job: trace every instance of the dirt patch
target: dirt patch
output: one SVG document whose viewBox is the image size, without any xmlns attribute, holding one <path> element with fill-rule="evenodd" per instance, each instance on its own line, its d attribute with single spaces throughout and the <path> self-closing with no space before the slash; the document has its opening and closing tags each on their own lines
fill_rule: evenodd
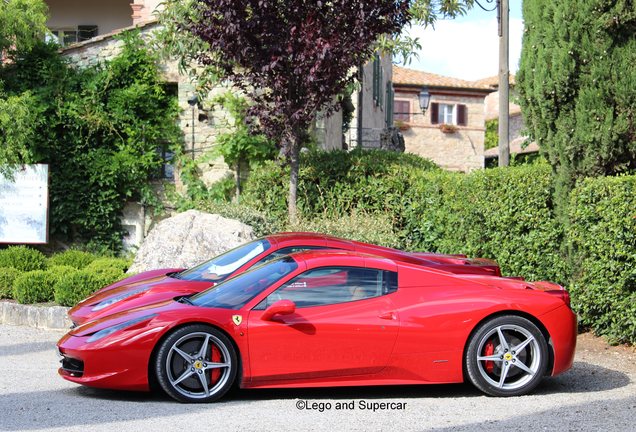
<svg viewBox="0 0 636 432">
<path fill-rule="evenodd" d="M 636 373 L 636 347 L 623 345 L 613 346 L 609 345 L 605 339 L 595 336 L 592 333 L 588 332 L 579 335 L 577 339 L 576 358 L 577 361 L 585 361 L 596 364 L 608 364 L 617 369 L 628 372 Z"/>
</svg>

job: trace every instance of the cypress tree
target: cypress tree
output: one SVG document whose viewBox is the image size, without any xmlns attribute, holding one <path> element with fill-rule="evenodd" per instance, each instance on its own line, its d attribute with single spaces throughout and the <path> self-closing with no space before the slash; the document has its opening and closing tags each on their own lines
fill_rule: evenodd
<svg viewBox="0 0 636 432">
<path fill-rule="evenodd" d="M 529 134 L 536 141 L 554 169 L 556 183 L 557 200 L 563 203 L 577 179 L 581 177 L 611 175 L 636 169 L 636 4 L 635 0 L 524 0 L 523 13 L 525 25 L 518 83 L 520 98 Z"/>
</svg>

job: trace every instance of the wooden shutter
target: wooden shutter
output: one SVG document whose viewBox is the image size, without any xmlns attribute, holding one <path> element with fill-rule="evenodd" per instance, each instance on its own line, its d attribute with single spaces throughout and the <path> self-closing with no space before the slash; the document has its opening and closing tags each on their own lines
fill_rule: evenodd
<svg viewBox="0 0 636 432">
<path fill-rule="evenodd" d="M 439 124 L 439 104 L 437 103 L 431 103 L 430 105 L 431 119 L 431 124 Z"/>
<path fill-rule="evenodd" d="M 467 124 L 467 109 L 466 105 L 462 104 L 458 104 L 460 105 L 457 105 L 457 122 L 459 126 L 466 126 Z"/>
<path fill-rule="evenodd" d="M 386 116 L 385 121 L 386 119 L 386 127 L 388 128 L 393 126 L 394 120 L 394 94 L 393 85 L 391 81 L 387 81 L 386 90 L 386 106 L 385 110 Z"/>
<path fill-rule="evenodd" d="M 377 106 L 379 105 L 380 91 L 380 63 L 379 56 L 376 54 L 373 61 L 373 68 L 372 85 L 373 89 L 372 91 L 374 104 Z"/>
</svg>

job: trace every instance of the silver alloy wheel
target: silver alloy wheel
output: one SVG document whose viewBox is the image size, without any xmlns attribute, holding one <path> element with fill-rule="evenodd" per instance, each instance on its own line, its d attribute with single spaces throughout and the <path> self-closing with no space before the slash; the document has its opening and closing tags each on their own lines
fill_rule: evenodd
<svg viewBox="0 0 636 432">
<path fill-rule="evenodd" d="M 224 343 L 218 337 L 206 332 L 193 332 L 185 335 L 172 344 L 167 355 L 165 364 L 168 381 L 177 392 L 188 398 L 199 399 L 208 398 L 224 387 L 231 375 L 232 369 L 230 353 Z M 215 349 L 219 351 L 221 361 L 213 361 L 211 352 Z M 211 378 L 213 370 L 220 370 L 220 376 L 211 384 Z"/>
<path fill-rule="evenodd" d="M 477 365 L 479 373 L 486 382 L 499 389 L 506 390 L 515 390 L 524 386 L 536 376 L 542 364 L 540 344 L 532 333 L 522 326 L 514 324 L 505 324 L 493 328 L 480 339 L 477 350 Z M 488 343 L 495 345 L 493 354 L 484 355 Z M 493 362 L 494 366 L 490 372 L 485 362 Z"/>
</svg>

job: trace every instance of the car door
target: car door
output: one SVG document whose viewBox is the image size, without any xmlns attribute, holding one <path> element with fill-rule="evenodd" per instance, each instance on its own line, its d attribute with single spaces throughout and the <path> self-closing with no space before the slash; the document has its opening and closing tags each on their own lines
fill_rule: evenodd
<svg viewBox="0 0 636 432">
<path fill-rule="evenodd" d="M 397 290 L 397 274 L 391 271 L 358 267 L 343 267 L 331 266 L 310 269 L 286 283 L 269 295 L 250 312 L 248 319 L 248 335 L 250 366 L 253 383 L 282 380 L 296 380 L 377 373 L 387 365 L 398 333 L 399 321 L 390 295 Z M 288 315 L 277 315 L 268 320 L 262 319 L 265 309 L 280 300 L 292 300 L 296 306 L 295 312 Z"/>
</svg>

